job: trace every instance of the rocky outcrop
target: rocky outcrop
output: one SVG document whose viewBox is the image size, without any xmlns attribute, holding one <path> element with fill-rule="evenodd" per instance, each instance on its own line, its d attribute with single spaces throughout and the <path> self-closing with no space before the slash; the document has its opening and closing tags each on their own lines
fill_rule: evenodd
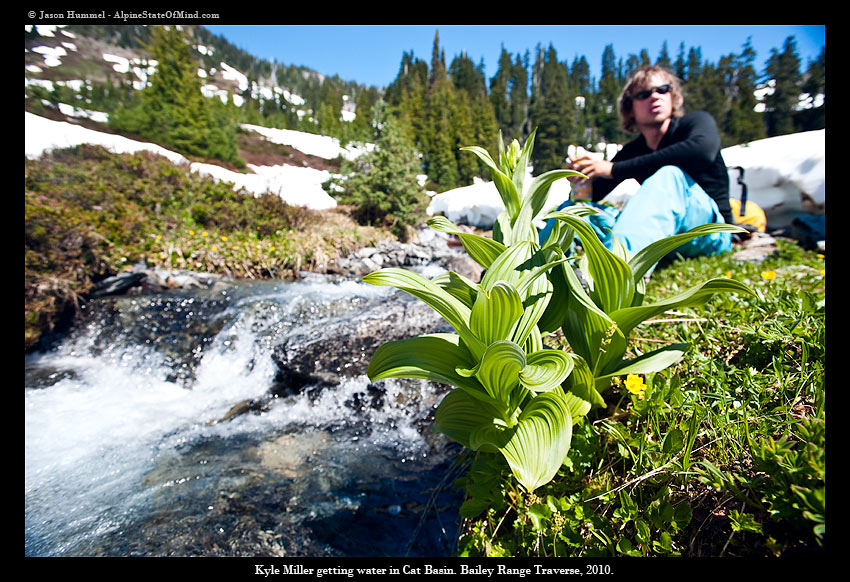
<svg viewBox="0 0 850 582">
<path fill-rule="evenodd" d="M 335 265 L 329 270 L 334 273 L 355 277 L 361 277 L 378 269 L 390 267 L 412 268 L 438 264 L 448 270 L 456 272 L 474 281 L 479 281 L 482 268 L 464 253 L 457 239 L 429 230 L 421 230 L 417 239 L 411 242 L 382 242 L 375 246 L 362 248 L 348 256 L 338 258 Z"/>
<path fill-rule="evenodd" d="M 275 395 L 282 396 L 296 393 L 307 385 L 337 385 L 345 378 L 365 374 L 371 357 L 379 346 L 386 342 L 438 331 L 451 331 L 445 322 L 436 312 L 420 301 L 398 293 L 385 301 L 344 318 L 329 320 L 319 320 L 314 323 L 300 327 L 274 348 L 272 358 L 277 367 Z"/>
<path fill-rule="evenodd" d="M 155 267 L 148 267 L 145 263 L 141 262 L 132 267 L 132 271 L 125 271 L 96 282 L 88 294 L 88 298 L 94 298 L 125 294 L 129 292 L 156 292 L 168 290 L 210 289 L 217 283 L 226 281 L 226 277 L 210 273 L 166 269 Z"/>
</svg>

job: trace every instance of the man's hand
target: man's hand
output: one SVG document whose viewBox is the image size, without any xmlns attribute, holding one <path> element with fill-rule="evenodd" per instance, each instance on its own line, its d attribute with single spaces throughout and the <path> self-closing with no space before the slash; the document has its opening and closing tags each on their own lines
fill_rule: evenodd
<svg viewBox="0 0 850 582">
<path fill-rule="evenodd" d="M 581 172 L 590 179 L 598 177 L 603 178 L 610 178 L 613 166 L 613 162 L 602 160 L 597 160 L 587 156 L 568 160 L 571 169 Z"/>
</svg>

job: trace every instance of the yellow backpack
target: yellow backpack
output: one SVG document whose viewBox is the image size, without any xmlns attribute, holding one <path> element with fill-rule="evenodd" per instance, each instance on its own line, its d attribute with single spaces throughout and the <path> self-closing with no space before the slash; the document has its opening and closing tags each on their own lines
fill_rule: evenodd
<svg viewBox="0 0 850 582">
<path fill-rule="evenodd" d="M 759 232 L 766 232 L 766 217 L 764 212 L 758 205 L 753 202 L 748 200 L 748 190 L 747 185 L 744 179 L 745 169 L 740 166 L 735 166 L 728 168 L 739 171 L 737 182 L 741 187 L 741 200 L 730 197 L 729 201 L 735 223 L 740 224 L 748 225 L 754 228 Z M 743 212 L 741 212 L 742 201 L 744 204 Z"/>
<path fill-rule="evenodd" d="M 741 211 L 741 202 L 733 197 L 729 200 L 733 216 L 737 224 L 747 224 L 753 226 L 760 232 L 765 232 L 766 228 L 766 217 L 764 212 L 758 205 L 751 201 L 747 201 L 742 214 Z"/>
</svg>

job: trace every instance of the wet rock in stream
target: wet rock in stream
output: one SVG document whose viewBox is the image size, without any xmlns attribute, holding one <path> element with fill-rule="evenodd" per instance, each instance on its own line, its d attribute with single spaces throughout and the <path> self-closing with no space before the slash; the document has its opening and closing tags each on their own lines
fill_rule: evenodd
<svg viewBox="0 0 850 582">
<path fill-rule="evenodd" d="M 320 321 L 301 327 L 283 340 L 271 353 L 277 368 L 275 395 L 285 396 L 313 384 L 336 385 L 344 378 L 365 374 L 371 357 L 375 350 L 385 342 L 448 329 L 440 316 L 424 303 L 396 295 L 383 302 L 343 320 Z"/>
</svg>

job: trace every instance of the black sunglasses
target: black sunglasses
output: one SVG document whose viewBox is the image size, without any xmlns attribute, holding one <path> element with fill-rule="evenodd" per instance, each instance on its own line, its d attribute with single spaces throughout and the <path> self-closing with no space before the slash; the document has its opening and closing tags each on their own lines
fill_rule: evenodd
<svg viewBox="0 0 850 582">
<path fill-rule="evenodd" d="M 671 84 L 665 84 L 660 86 L 649 89 L 643 90 L 634 94 L 633 99 L 642 101 L 650 97 L 653 92 L 663 95 L 669 92 L 671 88 Z"/>
</svg>

